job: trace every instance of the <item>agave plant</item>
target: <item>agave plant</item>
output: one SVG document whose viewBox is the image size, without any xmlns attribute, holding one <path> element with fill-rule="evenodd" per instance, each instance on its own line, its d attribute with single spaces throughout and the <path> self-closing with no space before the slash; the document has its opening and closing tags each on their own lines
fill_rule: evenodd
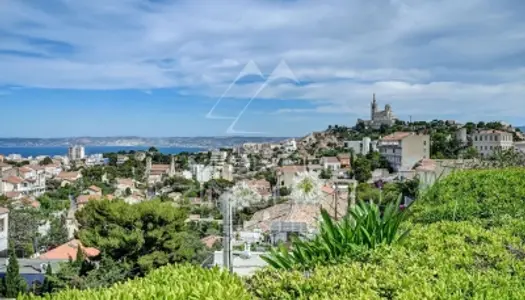
<svg viewBox="0 0 525 300">
<path fill-rule="evenodd" d="M 399 210 L 400 198 L 397 203 L 389 203 L 382 212 L 377 204 L 362 202 L 350 209 L 350 213 L 339 222 L 334 222 L 325 210 L 321 210 L 321 220 L 318 234 L 311 240 L 293 239 L 292 248 L 289 250 L 282 246 L 271 250 L 269 254 L 261 257 L 271 266 L 280 269 L 296 269 L 309 270 L 319 264 L 337 263 L 346 258 L 356 255 L 363 249 L 372 249 L 382 244 L 392 244 L 398 242 L 406 237 L 409 231 L 399 232 L 400 226 L 406 218 L 407 210 Z"/>
<path fill-rule="evenodd" d="M 319 179 L 316 173 L 310 172 L 300 172 L 295 178 L 293 183 L 291 196 L 292 200 L 295 204 L 316 204 L 320 202 L 323 196 L 321 190 L 323 183 Z"/>
</svg>

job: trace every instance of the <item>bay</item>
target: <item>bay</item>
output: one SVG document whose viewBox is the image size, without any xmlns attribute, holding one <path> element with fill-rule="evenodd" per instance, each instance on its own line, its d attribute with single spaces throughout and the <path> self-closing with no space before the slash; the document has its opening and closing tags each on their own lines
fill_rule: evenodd
<svg viewBox="0 0 525 300">
<path fill-rule="evenodd" d="M 64 156 L 68 154 L 68 147 L 0 147 L 0 154 L 6 156 L 10 154 L 19 154 L 24 157 L 44 155 L 49 156 L 61 155 Z M 147 146 L 85 146 L 85 154 L 88 155 L 102 153 L 106 153 L 122 151 L 146 151 L 151 147 Z M 202 148 L 170 147 L 156 147 L 162 154 L 177 154 L 183 152 L 196 152 L 205 151 L 207 150 Z"/>
</svg>

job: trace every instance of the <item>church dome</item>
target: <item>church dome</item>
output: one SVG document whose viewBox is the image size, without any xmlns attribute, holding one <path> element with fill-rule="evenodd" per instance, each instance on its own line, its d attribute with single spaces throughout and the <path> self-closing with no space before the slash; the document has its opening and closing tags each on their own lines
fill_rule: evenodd
<svg viewBox="0 0 525 300">
<path fill-rule="evenodd" d="M 390 111 L 391 110 L 391 106 L 388 104 L 385 105 L 385 110 Z"/>
</svg>

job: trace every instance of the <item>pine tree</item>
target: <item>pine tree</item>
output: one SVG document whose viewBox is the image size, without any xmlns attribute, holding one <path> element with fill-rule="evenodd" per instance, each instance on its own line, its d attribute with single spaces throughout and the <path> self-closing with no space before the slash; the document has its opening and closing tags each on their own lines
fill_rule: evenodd
<svg viewBox="0 0 525 300">
<path fill-rule="evenodd" d="M 24 279 L 19 273 L 19 266 L 15 252 L 13 243 L 10 243 L 9 252 L 9 257 L 7 269 L 5 277 L 4 282 L 5 297 L 10 298 L 16 298 L 19 293 L 24 293 L 27 289 L 27 285 Z"/>
</svg>

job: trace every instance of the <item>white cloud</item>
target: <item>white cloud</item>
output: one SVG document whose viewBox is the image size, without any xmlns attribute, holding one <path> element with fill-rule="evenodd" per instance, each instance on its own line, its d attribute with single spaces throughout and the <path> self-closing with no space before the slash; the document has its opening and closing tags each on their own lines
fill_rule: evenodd
<svg viewBox="0 0 525 300">
<path fill-rule="evenodd" d="M 440 0 L 325 0 L 270 1 L 256 0 L 198 1 L 167 1 L 151 2 L 139 0 L 105 1 L 54 1 L 5 0 L 0 9 L 0 26 L 6 34 L 0 35 L 0 70 L 0 84 L 42 88 L 87 89 L 127 89 L 150 90 L 173 87 L 183 89 L 183 93 L 219 97 L 248 61 L 254 60 L 267 75 L 283 58 L 303 85 L 272 85 L 262 92 L 261 98 L 305 100 L 317 106 L 314 112 L 367 114 L 370 96 L 374 91 L 383 105 L 389 101 L 396 112 L 421 116 L 462 114 L 476 116 L 514 117 L 521 112 L 523 107 L 525 64 L 525 21 L 522 17 L 525 7 L 522 0 Z M 259 83 L 236 86 L 229 97 L 249 98 Z M 2 51 L 21 52 L 23 56 L 2 55 Z M 312 112 L 308 109 L 298 108 L 289 112 Z"/>
</svg>

